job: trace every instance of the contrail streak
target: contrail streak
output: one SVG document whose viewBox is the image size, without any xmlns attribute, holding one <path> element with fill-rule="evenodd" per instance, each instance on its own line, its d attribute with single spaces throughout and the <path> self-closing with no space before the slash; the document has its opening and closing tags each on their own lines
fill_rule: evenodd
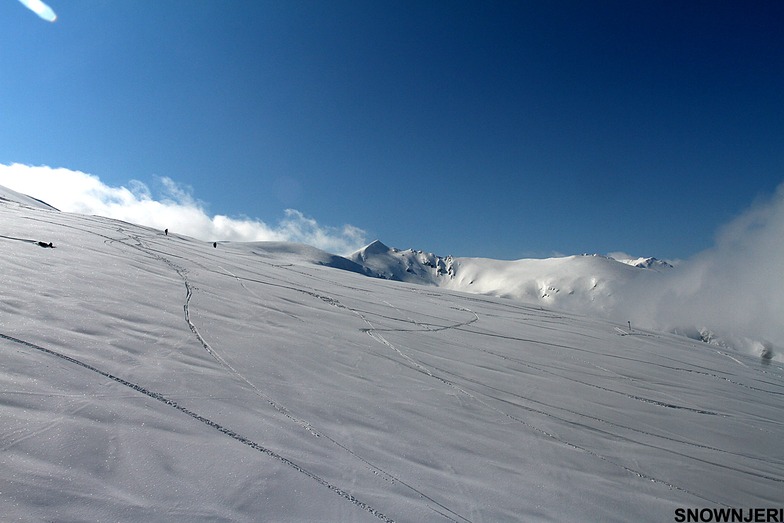
<svg viewBox="0 0 784 523">
<path fill-rule="evenodd" d="M 53 10 L 50 7 L 40 0 L 19 0 L 21 3 L 34 12 L 41 18 L 45 20 L 50 22 L 54 22 L 57 17 Z"/>
</svg>

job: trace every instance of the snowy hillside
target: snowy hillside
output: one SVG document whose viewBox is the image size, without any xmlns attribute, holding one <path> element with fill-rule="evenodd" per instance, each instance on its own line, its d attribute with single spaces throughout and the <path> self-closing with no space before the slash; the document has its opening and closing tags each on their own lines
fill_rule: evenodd
<svg viewBox="0 0 784 523">
<path fill-rule="evenodd" d="M 7 521 L 402 521 L 500 522 L 505 521 L 671 521 L 677 507 L 780 507 L 784 485 L 783 421 L 784 371 L 780 363 L 665 334 L 506 299 L 367 277 L 359 264 L 307 247 L 281 243 L 217 244 L 98 217 L 69 214 L 4 201 L 0 201 L 0 424 L 0 512 Z M 366 250 L 365 265 L 378 273 L 412 274 L 432 260 L 425 254 L 387 249 L 387 256 L 400 256 L 401 264 L 372 264 Z M 478 269 L 480 261 L 460 260 L 453 267 L 456 282 L 489 291 L 495 285 Z M 553 299 L 590 288 L 593 283 L 561 280 Z M 614 266 L 605 258 L 579 257 L 563 261 L 597 270 Z M 535 267 L 507 262 L 498 271 L 533 271 Z M 613 262 L 627 271 L 645 270 Z"/>
<path fill-rule="evenodd" d="M 525 259 L 510 261 L 475 258 L 443 257 L 417 250 L 402 250 L 391 248 L 377 240 L 348 257 L 354 262 L 367 268 L 369 274 L 386 279 L 441 287 L 447 289 L 514 299 L 523 302 L 588 314 L 611 316 L 617 307 L 617 298 L 629 284 L 638 280 L 654 281 L 658 272 L 673 267 L 665 262 L 650 258 L 616 260 L 609 257 L 594 255 L 571 256 L 546 259 Z"/>
<path fill-rule="evenodd" d="M 0 186 L 0 203 L 7 202 L 21 204 L 28 207 L 50 210 L 57 210 L 57 209 L 48 204 L 37 199 L 2 186 Z"/>
<path fill-rule="evenodd" d="M 747 266 L 738 267 L 718 256 L 706 262 L 685 262 L 677 268 L 667 262 L 653 258 L 616 258 L 594 254 L 541 259 L 524 259 L 509 261 L 480 258 L 443 257 L 417 250 L 392 249 L 377 240 L 348 257 L 365 268 L 365 273 L 377 277 L 464 292 L 508 298 L 522 303 L 568 311 L 646 328 L 681 334 L 735 351 L 758 356 L 765 354 L 780 359 L 780 349 L 775 349 L 772 340 L 779 344 L 783 335 L 775 313 L 780 296 L 774 291 L 780 270 L 768 275 L 758 259 L 749 261 Z M 771 277 L 767 298 L 751 295 L 756 302 L 745 311 L 732 305 L 738 300 L 737 287 L 743 288 L 749 274 L 754 275 L 754 285 Z M 770 304 L 764 314 L 756 314 L 754 310 Z M 758 322 L 749 321 L 756 315 Z"/>
</svg>

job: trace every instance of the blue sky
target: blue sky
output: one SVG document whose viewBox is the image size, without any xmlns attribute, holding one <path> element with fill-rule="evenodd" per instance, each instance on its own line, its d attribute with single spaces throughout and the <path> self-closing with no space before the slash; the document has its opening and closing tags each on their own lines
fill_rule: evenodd
<svg viewBox="0 0 784 523">
<path fill-rule="evenodd" d="M 784 2 L 558 2 L 400 2 L 169 0 L 148 3 L 126 0 L 49 0 L 58 20 L 48 24 L 13 0 L 0 3 L 0 164 L 46 165 L 91 173 L 110 187 L 128 186 L 136 179 L 162 195 L 171 179 L 211 213 L 278 223 L 290 208 L 330 228 L 349 224 L 392 246 L 456 255 L 510 259 L 561 254 L 622 252 L 684 259 L 712 245 L 717 230 L 784 182 Z"/>
</svg>

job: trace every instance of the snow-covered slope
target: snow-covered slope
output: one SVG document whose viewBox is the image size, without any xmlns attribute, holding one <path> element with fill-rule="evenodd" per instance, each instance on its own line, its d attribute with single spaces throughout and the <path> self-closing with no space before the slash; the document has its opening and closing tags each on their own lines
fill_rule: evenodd
<svg viewBox="0 0 784 523">
<path fill-rule="evenodd" d="M 614 305 L 613 301 L 616 290 L 634 279 L 643 275 L 640 269 L 600 256 L 569 256 L 549 259 L 525 259 L 514 261 L 503 261 L 475 258 L 456 258 L 453 271 L 454 276 L 442 284 L 446 287 L 511 298 L 518 300 L 588 313 L 606 310 Z"/>
<path fill-rule="evenodd" d="M 417 250 L 402 250 L 391 248 L 377 240 L 350 256 L 351 261 L 366 268 L 365 273 L 376 277 L 465 292 L 508 298 L 523 303 L 573 312 L 646 328 L 678 333 L 719 346 L 758 356 L 766 352 L 776 354 L 772 340 L 780 344 L 777 325 L 766 324 L 763 329 L 752 327 L 750 322 L 727 322 L 727 314 L 716 309 L 731 307 L 736 297 L 731 289 L 738 286 L 732 279 L 708 278 L 700 266 L 690 266 L 684 271 L 656 258 L 616 258 L 593 254 L 540 259 L 524 259 L 509 261 L 480 258 L 443 257 Z M 705 297 L 709 292 L 719 296 L 711 302 Z"/>
<path fill-rule="evenodd" d="M 57 210 L 56 208 L 42 201 L 24 194 L 17 192 L 3 186 L 0 186 L 0 202 L 22 205 L 30 207 L 48 210 Z"/>
<path fill-rule="evenodd" d="M 288 244 L 213 244 L 111 220 L 0 203 L 0 514 L 8 521 L 442 521 L 463 522 L 538 521 L 671 521 L 675 510 L 684 507 L 779 507 L 784 481 L 781 410 L 784 399 L 784 370 L 779 362 L 741 355 L 686 339 L 513 301 L 375 278 L 331 267 L 331 255 Z M 588 258 L 577 263 L 606 263 Z"/>
<path fill-rule="evenodd" d="M 448 289 L 509 298 L 531 304 L 543 305 L 582 313 L 607 315 L 616 310 L 618 291 L 638 280 L 656 278 L 656 273 L 672 266 L 652 258 L 642 258 L 638 260 L 616 260 L 609 257 L 594 255 L 571 256 L 545 259 L 525 259 L 508 261 L 478 258 L 442 257 L 416 250 L 402 250 L 390 248 L 377 240 L 350 256 L 351 260 L 367 268 L 372 275 L 392 280 L 442 287 Z"/>
<path fill-rule="evenodd" d="M 244 243 L 243 246 L 251 252 L 267 260 L 273 260 L 278 263 L 289 261 L 291 262 L 316 264 L 366 275 L 373 275 L 366 267 L 341 256 L 330 254 L 314 247 L 298 243 L 282 242 L 255 242 L 253 243 Z"/>
</svg>

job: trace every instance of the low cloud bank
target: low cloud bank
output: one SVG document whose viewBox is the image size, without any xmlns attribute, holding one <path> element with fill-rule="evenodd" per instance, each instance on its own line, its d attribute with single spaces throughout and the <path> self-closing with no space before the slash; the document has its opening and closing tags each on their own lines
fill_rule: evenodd
<svg viewBox="0 0 784 523">
<path fill-rule="evenodd" d="M 173 231 L 207 241 L 223 240 L 236 241 L 285 241 L 305 243 L 332 253 L 347 254 L 366 244 L 366 231 L 351 225 L 336 227 L 325 226 L 293 209 L 287 209 L 278 224 L 269 225 L 257 219 L 219 215 L 210 216 L 205 210 L 205 205 L 193 197 L 191 189 L 166 177 L 159 178 L 162 189 L 160 196 L 155 198 L 147 185 L 135 180 L 128 183 L 128 187 L 112 187 L 105 184 L 96 176 L 68 169 L 16 164 L 0 165 L 0 184 L 18 192 L 37 198 L 63 211 L 108 217 L 161 229 L 167 228 Z"/>
<path fill-rule="evenodd" d="M 684 332 L 689 329 L 712 333 L 728 344 L 757 353 L 764 353 L 771 343 L 779 356 L 784 348 L 784 183 L 773 195 L 752 205 L 747 211 L 719 230 L 714 247 L 678 264 L 676 268 L 663 274 L 652 274 L 655 278 L 644 278 L 625 289 L 613 313 L 615 317 L 627 316 L 641 326 Z"/>
</svg>

